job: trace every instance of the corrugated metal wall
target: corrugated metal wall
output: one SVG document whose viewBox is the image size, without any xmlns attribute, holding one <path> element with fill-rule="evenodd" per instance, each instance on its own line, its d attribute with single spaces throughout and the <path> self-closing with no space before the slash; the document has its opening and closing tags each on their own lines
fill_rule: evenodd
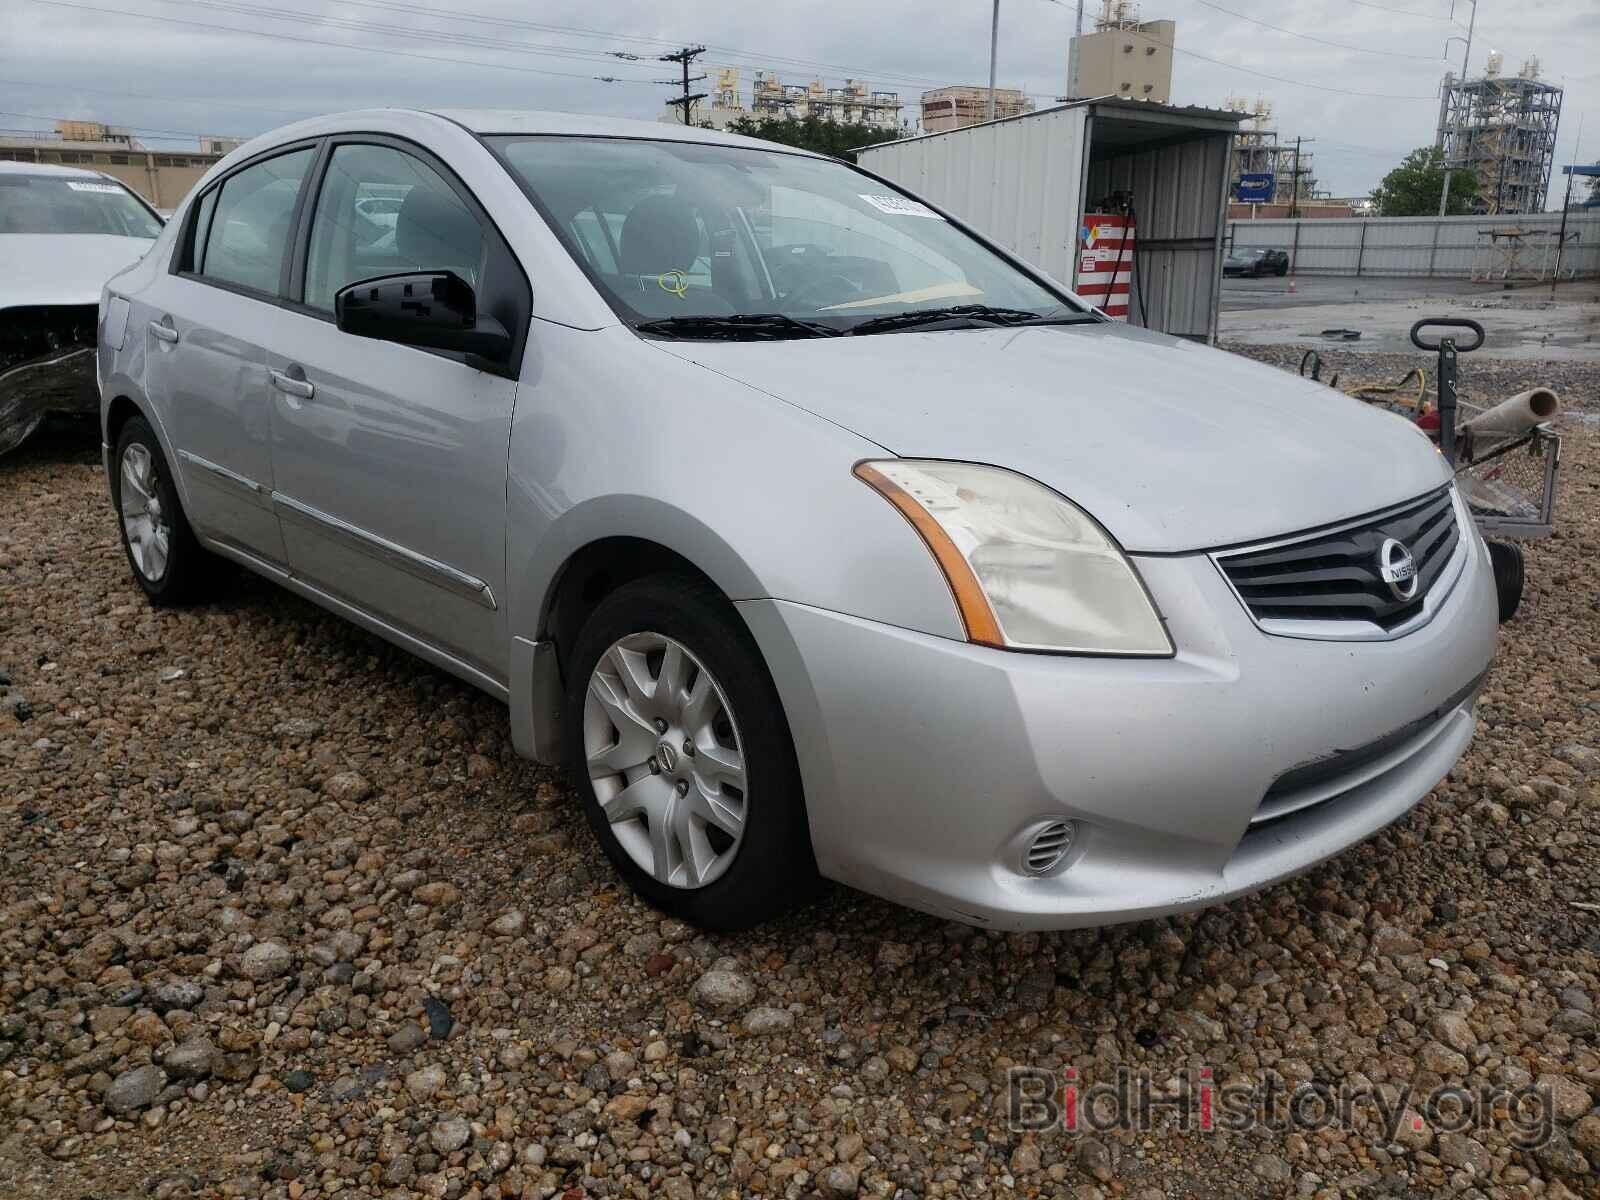
<svg viewBox="0 0 1600 1200">
<path fill-rule="evenodd" d="M 1134 272 L 1130 312 L 1133 322 L 1182 336 L 1205 338 L 1212 332 L 1217 265 L 1216 245 L 1229 157 L 1227 136 L 1212 136 L 1157 147 L 1091 162 L 1087 180 L 1086 211 L 1112 192 L 1131 192 L 1136 220 Z"/>
<path fill-rule="evenodd" d="M 1501 279 L 1509 268 L 1511 278 L 1548 278 L 1554 266 L 1561 213 L 1486 217 L 1257 220 L 1229 221 L 1227 233 L 1234 247 L 1278 247 L 1290 252 L 1297 273 L 1312 275 L 1355 275 Z M 1566 279 L 1573 270 L 1580 277 L 1600 276 L 1600 214 L 1570 213 L 1560 275 Z M 1513 260 L 1505 238 L 1496 246 L 1484 230 L 1529 230 Z"/>
<path fill-rule="evenodd" d="M 1132 191 L 1137 215 L 1137 267 L 1132 322 L 1142 325 L 1137 294 L 1141 288 L 1150 328 L 1201 339 L 1213 337 L 1220 258 L 1217 251 L 1230 137 L 1174 122 L 1165 130 L 1156 110 L 1135 119 L 1118 110 L 1086 120 L 1093 106 L 1075 106 L 866 149 L 857 156 L 860 165 L 932 201 L 1069 288 L 1074 280 L 1078 230 L 1084 207 L 1116 191 Z M 1124 135 L 1136 124 L 1161 143 L 1148 149 L 1102 145 L 1095 140 L 1094 123 L 1106 119 Z M 1084 158 L 1086 138 L 1095 162 L 1086 172 Z"/>
<path fill-rule="evenodd" d="M 858 164 L 931 201 L 1068 287 L 1073 278 L 1086 109 L 1077 106 L 867 149 L 858 154 Z"/>
</svg>

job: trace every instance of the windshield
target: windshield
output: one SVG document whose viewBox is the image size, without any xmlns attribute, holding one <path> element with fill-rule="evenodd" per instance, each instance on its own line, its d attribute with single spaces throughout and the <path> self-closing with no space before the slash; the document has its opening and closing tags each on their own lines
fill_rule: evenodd
<svg viewBox="0 0 1600 1200">
<path fill-rule="evenodd" d="M 830 329 L 849 330 L 875 318 L 924 310 L 1003 309 L 1020 319 L 1079 311 L 927 207 L 844 164 L 780 152 L 693 143 L 593 138 L 508 136 L 489 139 L 618 313 L 635 325 L 679 317 L 707 321 L 777 315 Z"/>
<path fill-rule="evenodd" d="M 128 189 L 109 179 L 82 178 L 0 173 L 0 234 L 93 234 L 154 239 L 161 233 L 161 222 Z"/>
</svg>

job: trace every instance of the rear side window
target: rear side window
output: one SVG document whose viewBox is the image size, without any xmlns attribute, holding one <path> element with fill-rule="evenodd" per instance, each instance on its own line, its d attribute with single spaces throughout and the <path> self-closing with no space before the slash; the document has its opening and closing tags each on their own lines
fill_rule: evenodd
<svg viewBox="0 0 1600 1200">
<path fill-rule="evenodd" d="M 273 294 L 278 291 L 281 271 L 290 238 L 298 190 L 314 155 L 310 147 L 260 162 L 226 178 L 212 201 L 209 195 L 202 200 L 196 232 L 195 270 L 206 277 Z"/>
<path fill-rule="evenodd" d="M 304 300 L 311 307 L 332 312 L 336 292 L 352 283 L 384 275 L 409 272 L 452 271 L 476 289 L 480 284 L 484 251 L 484 233 L 475 215 L 437 172 L 412 154 L 384 145 L 345 144 L 334 148 L 320 190 L 311 227 Z"/>
</svg>

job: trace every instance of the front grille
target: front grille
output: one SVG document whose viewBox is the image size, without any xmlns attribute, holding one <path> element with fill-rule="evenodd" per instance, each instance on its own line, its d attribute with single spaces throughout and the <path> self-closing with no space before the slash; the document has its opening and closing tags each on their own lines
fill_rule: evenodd
<svg viewBox="0 0 1600 1200">
<path fill-rule="evenodd" d="M 1447 487 L 1424 498 L 1351 525 L 1264 548 L 1218 554 L 1215 559 L 1254 618 L 1264 621 L 1365 621 L 1388 631 L 1420 613 L 1427 595 L 1449 561 L 1460 536 L 1450 491 Z M 1410 597 L 1399 597 L 1380 573 L 1380 551 L 1393 538 L 1408 550 L 1416 569 L 1417 589 Z"/>
</svg>

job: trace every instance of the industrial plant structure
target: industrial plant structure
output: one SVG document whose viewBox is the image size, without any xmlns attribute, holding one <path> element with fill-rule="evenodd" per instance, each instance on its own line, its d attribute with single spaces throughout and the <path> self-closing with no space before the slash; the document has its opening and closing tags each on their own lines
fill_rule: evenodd
<svg viewBox="0 0 1600 1200">
<path fill-rule="evenodd" d="M 1444 76 L 1435 146 L 1442 148 L 1447 169 L 1472 171 L 1478 183 L 1477 213 L 1542 213 L 1546 202 L 1563 98 L 1563 88 L 1540 80 L 1538 58 L 1529 58 L 1515 78 L 1502 75 L 1503 56 L 1496 50 L 1489 55 L 1485 75 L 1476 79 L 1457 79 L 1452 72 Z"/>
<path fill-rule="evenodd" d="M 1230 199 L 1269 204 L 1305 203 L 1314 196 L 1316 182 L 1314 155 L 1302 145 L 1297 151 L 1295 139 L 1282 136 L 1274 126 L 1272 100 L 1258 97 L 1253 102 L 1242 97 L 1230 96 L 1223 102 L 1226 110 L 1246 115 L 1235 136 L 1231 162 Z"/>
<path fill-rule="evenodd" d="M 1140 21 L 1136 0 L 1102 0 L 1102 8 L 1092 33 L 1070 39 L 1068 70 L 1068 98 L 1113 97 L 1166 103 L 1170 101 L 1176 26 L 1173 20 Z"/>
<path fill-rule="evenodd" d="M 802 119 L 809 116 L 844 124 L 863 125 L 893 134 L 899 131 L 902 103 L 898 92 L 876 90 L 862 80 L 846 79 L 841 86 L 829 86 L 818 78 L 802 83 L 784 83 L 772 69 L 755 69 L 747 98 L 738 67 L 719 67 L 708 70 L 713 83 L 707 103 L 695 109 L 694 122 L 721 129 L 742 118 L 764 119 L 774 117 Z M 667 122 L 681 122 L 681 115 L 671 108 L 658 119 Z"/>
<path fill-rule="evenodd" d="M 966 127 L 988 120 L 989 88 L 974 86 L 949 86 L 923 92 L 921 98 L 921 128 L 924 133 L 943 132 Z M 1023 91 L 1011 88 L 996 88 L 994 94 L 994 119 L 1003 119 L 1034 111 L 1035 104 Z"/>
</svg>

